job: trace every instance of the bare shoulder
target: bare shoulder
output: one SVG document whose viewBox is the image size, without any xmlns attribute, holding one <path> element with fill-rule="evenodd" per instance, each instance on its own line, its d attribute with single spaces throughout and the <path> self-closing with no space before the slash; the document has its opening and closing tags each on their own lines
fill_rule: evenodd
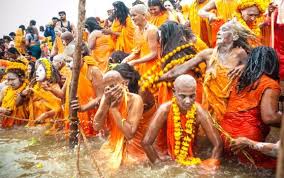
<svg viewBox="0 0 284 178">
<path fill-rule="evenodd" d="M 141 96 L 137 94 L 133 93 L 128 93 L 128 95 L 130 98 L 128 99 L 130 99 L 132 104 L 141 104 L 142 103 L 143 105 L 143 101 Z"/>
<path fill-rule="evenodd" d="M 248 56 L 247 52 L 242 48 L 235 48 L 234 47 L 233 52 L 237 59 L 239 59 L 241 61 L 246 60 Z"/>
<path fill-rule="evenodd" d="M 206 60 L 210 58 L 213 53 L 214 49 L 212 48 L 209 48 L 205 49 L 198 53 L 197 56 L 202 58 Z"/>
<path fill-rule="evenodd" d="M 172 104 L 172 102 L 170 101 L 165 103 L 164 103 L 160 105 L 157 111 L 158 112 L 165 113 L 169 112 L 170 108 Z"/>
<path fill-rule="evenodd" d="M 206 119 L 208 115 L 207 110 L 206 112 L 204 108 L 203 110 L 203 108 L 199 103 L 195 103 L 197 108 L 196 112 L 197 111 L 196 115 L 197 114 L 197 116 L 196 116 L 199 123 L 202 119 L 203 120 Z"/>
<path fill-rule="evenodd" d="M 147 30 L 147 34 L 150 35 L 154 36 L 152 35 L 158 35 L 158 28 L 155 26 L 151 24 L 149 24 L 149 26 Z"/>
</svg>

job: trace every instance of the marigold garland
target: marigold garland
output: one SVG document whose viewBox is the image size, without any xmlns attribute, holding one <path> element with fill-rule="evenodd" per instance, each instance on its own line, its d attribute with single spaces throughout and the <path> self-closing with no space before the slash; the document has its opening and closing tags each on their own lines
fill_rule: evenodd
<svg viewBox="0 0 284 178">
<path fill-rule="evenodd" d="M 46 78 L 49 79 L 52 77 L 52 65 L 50 61 L 48 61 L 50 60 L 45 58 L 41 58 L 37 61 L 39 62 L 43 65 L 44 65 L 45 70 L 46 74 Z"/>
<path fill-rule="evenodd" d="M 155 93 L 160 86 L 162 85 L 166 85 L 171 88 L 172 84 L 171 82 L 164 82 L 156 84 L 156 83 L 163 74 L 167 72 L 171 69 L 177 65 L 184 63 L 185 61 L 194 57 L 195 55 L 193 54 L 184 56 L 180 58 L 176 59 L 174 59 L 169 63 L 162 69 L 160 69 L 163 63 L 164 63 L 169 59 L 182 50 L 191 47 L 195 49 L 196 49 L 194 45 L 192 43 L 188 43 L 177 47 L 166 55 L 149 70 L 141 78 L 139 82 L 139 84 L 141 88 L 142 91 L 144 91 L 148 88 L 150 92 Z"/>
<path fill-rule="evenodd" d="M 27 69 L 27 66 L 25 64 L 18 62 L 8 62 L 8 67 L 7 65 L 6 71 L 14 69 L 18 69 L 24 71 L 24 73 Z"/>
<path fill-rule="evenodd" d="M 175 97 L 173 97 L 172 102 L 173 111 L 174 131 L 175 146 L 174 147 L 174 154 L 176 157 L 176 162 L 180 163 L 180 164 L 188 166 L 191 165 L 195 165 L 201 163 L 201 162 L 200 158 L 190 157 L 188 157 L 188 152 L 189 148 L 191 145 L 191 141 L 194 139 L 195 135 L 195 129 L 194 129 L 196 118 L 195 120 L 196 114 L 196 109 L 197 109 L 195 104 L 193 104 L 191 108 L 187 111 L 186 118 L 187 119 L 184 131 L 181 125 L 181 121 L 179 108 Z"/>
</svg>

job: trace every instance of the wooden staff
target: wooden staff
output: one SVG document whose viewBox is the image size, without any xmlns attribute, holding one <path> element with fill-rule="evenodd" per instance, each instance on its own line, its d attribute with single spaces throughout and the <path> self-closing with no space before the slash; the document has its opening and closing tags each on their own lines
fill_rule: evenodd
<svg viewBox="0 0 284 178">
<path fill-rule="evenodd" d="M 284 123 L 282 120 L 282 123 L 280 135 L 280 146 L 278 155 L 277 164 L 277 171 L 276 178 L 283 178 L 284 176 Z"/>
<path fill-rule="evenodd" d="M 77 91 L 79 75 L 80 74 L 81 56 L 82 37 L 83 35 L 83 27 L 85 19 L 85 15 L 86 9 L 85 11 L 86 0 L 79 0 L 78 13 L 78 18 L 77 29 L 78 27 L 77 33 L 76 44 L 75 49 L 74 64 L 72 71 L 72 76 L 70 93 L 70 97 L 69 101 L 70 101 L 69 105 L 70 109 L 69 117 L 70 123 L 69 148 L 74 148 L 78 143 L 78 138 L 79 132 L 78 128 L 79 120 L 77 114 L 77 110 L 72 110 L 71 105 L 71 101 L 77 99 Z"/>
</svg>

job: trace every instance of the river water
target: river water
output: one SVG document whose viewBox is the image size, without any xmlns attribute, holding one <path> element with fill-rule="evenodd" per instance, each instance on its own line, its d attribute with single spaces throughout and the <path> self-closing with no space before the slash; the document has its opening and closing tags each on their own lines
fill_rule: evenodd
<svg viewBox="0 0 284 178">
<path fill-rule="evenodd" d="M 72 178 L 78 177 L 77 160 L 77 148 L 73 151 L 69 149 L 67 140 L 61 136 L 45 136 L 41 128 L 32 128 L 18 127 L 8 130 L 0 129 L 0 177 L 3 178 L 41 177 L 54 178 Z M 144 164 L 132 166 L 124 167 L 115 172 L 105 169 L 103 160 L 97 160 L 97 161 L 105 177 L 134 178 L 150 178 L 154 177 L 159 178 L 170 178 L 174 177 L 181 178 L 190 177 L 205 178 L 209 177 L 220 178 L 226 177 L 240 178 L 261 177 L 265 178 L 270 177 L 274 177 L 274 173 L 266 170 L 258 170 L 245 166 L 240 165 L 235 162 L 222 161 L 221 169 L 214 174 L 203 171 L 197 167 L 189 167 L 187 168 L 178 166 L 171 161 L 166 162 L 160 165 L 153 167 Z M 96 170 L 93 166 L 90 154 L 84 145 L 80 145 L 80 151 L 79 168 L 81 177 L 98 177 Z M 201 153 L 199 156 L 204 157 L 210 153 L 210 144 L 204 138 L 200 138 L 201 141 L 199 142 Z M 88 139 L 93 152 L 99 149 L 103 142 L 102 138 Z"/>
</svg>

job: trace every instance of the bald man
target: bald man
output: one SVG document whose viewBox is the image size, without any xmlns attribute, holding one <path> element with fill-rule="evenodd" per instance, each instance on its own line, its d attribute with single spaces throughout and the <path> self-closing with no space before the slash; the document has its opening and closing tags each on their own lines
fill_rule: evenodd
<svg viewBox="0 0 284 178">
<path fill-rule="evenodd" d="M 193 149 L 194 151 L 194 140 L 197 135 L 199 125 L 201 125 L 206 134 L 213 146 L 212 154 L 210 158 L 202 162 L 202 165 L 214 169 L 218 168 L 220 164 L 220 157 L 223 149 L 223 145 L 219 133 L 214 127 L 211 119 L 208 114 L 199 104 L 195 102 L 196 92 L 196 81 L 191 75 L 180 75 L 174 82 L 174 96 L 172 100 L 161 105 L 153 117 L 151 122 L 142 142 L 142 145 L 149 159 L 153 163 L 157 163 L 160 159 L 153 145 L 161 127 L 167 122 L 167 134 L 168 152 L 173 160 L 182 165 L 191 165 L 198 164 L 201 162 L 198 158 L 194 158 Z"/>
<path fill-rule="evenodd" d="M 136 68 L 140 75 L 144 74 L 148 70 L 156 63 L 159 55 L 159 45 L 158 28 L 155 26 L 147 22 L 147 17 L 148 13 L 147 8 L 144 4 L 139 4 L 132 7 L 130 13 L 132 19 L 135 24 L 138 28 L 135 29 L 134 38 L 134 49 L 132 53 L 126 58 L 122 61 L 128 63 Z"/>
<path fill-rule="evenodd" d="M 113 169 L 117 168 L 123 163 L 133 160 L 141 161 L 144 155 L 144 161 L 147 158 L 141 146 L 140 142 L 138 143 L 134 141 L 138 127 L 139 122 L 142 118 L 143 110 L 143 103 L 142 99 L 139 95 L 127 92 L 127 80 L 123 79 L 119 72 L 115 71 L 109 71 L 103 77 L 105 89 L 104 94 L 102 98 L 97 112 L 94 119 L 94 127 L 96 130 L 100 130 L 104 128 L 106 121 L 107 121 L 108 128 L 110 133 L 109 137 L 101 149 L 106 158 L 107 162 L 106 166 L 108 166 Z M 140 147 L 142 152 L 137 152 L 133 150 L 140 150 L 136 147 Z"/>
<path fill-rule="evenodd" d="M 72 33 L 68 31 L 67 31 L 63 33 L 62 32 L 61 38 L 64 46 L 75 45 L 75 42 L 74 37 Z"/>
</svg>

